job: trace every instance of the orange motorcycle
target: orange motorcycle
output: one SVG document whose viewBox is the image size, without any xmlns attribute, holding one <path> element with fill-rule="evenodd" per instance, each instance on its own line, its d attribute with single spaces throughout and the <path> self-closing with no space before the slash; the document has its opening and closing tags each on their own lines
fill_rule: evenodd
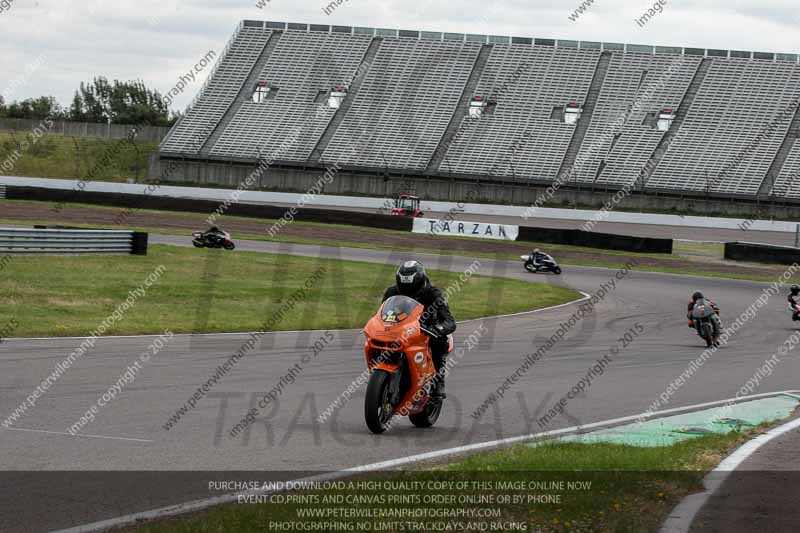
<svg viewBox="0 0 800 533">
<path fill-rule="evenodd" d="M 367 388 L 365 402 L 365 422 L 373 433 L 380 434 L 388 429 L 393 415 L 407 416 L 416 427 L 431 427 L 439 417 L 442 407 L 442 399 L 432 397 L 432 390 L 437 386 L 436 373 L 428 341 L 439 336 L 420 323 L 425 307 L 407 296 L 395 296 L 386 300 L 377 313 L 367 324 L 364 331 L 366 337 L 365 350 L 366 362 L 371 374 Z M 448 335 L 449 353 L 453 348 L 453 337 Z"/>
</svg>

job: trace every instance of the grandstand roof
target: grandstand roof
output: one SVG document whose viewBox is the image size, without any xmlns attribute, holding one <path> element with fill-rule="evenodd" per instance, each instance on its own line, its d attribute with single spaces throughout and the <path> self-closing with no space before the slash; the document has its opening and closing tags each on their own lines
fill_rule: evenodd
<svg viewBox="0 0 800 533">
<path fill-rule="evenodd" d="M 475 34 L 455 33 L 351 26 L 246 20 L 241 23 L 247 26 L 269 29 L 364 35 L 380 37 L 391 37 L 442 41 L 473 42 L 485 44 L 522 44 L 557 47 L 658 54 L 671 54 L 710 57 L 751 59 L 773 61 L 784 61 L 797 63 L 800 59 L 800 54 L 718 49 L 649 45 L 590 41 Z"/>
</svg>

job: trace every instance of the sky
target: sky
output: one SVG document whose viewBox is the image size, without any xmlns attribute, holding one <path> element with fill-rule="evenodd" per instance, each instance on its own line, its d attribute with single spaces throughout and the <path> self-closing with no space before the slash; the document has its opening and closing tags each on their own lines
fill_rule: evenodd
<svg viewBox="0 0 800 533">
<path fill-rule="evenodd" d="M 793 53 L 800 53 L 800 15 L 795 2 L 778 0 L 454 0 L 430 2 L 391 0 L 345 0 L 328 14 L 323 10 L 332 0 L 13 0 L 0 0 L 0 92 L 9 101 L 51 94 L 67 107 L 79 83 L 97 76 L 123 80 L 142 79 L 147 86 L 164 94 L 176 86 L 178 79 L 211 51 L 220 54 L 240 20 L 247 19 L 533 37 Z M 200 88 L 209 67 L 174 100 L 173 109 L 184 110 Z M 642 26 L 635 21 L 658 3 L 656 14 Z M 581 4 L 589 4 L 583 13 L 574 14 Z"/>
</svg>

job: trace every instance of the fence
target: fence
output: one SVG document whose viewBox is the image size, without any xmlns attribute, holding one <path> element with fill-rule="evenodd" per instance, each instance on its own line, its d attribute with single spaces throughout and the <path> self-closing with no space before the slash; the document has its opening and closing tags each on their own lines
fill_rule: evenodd
<svg viewBox="0 0 800 533">
<path fill-rule="evenodd" d="M 51 229 L 0 228 L 0 253 L 27 254 L 76 254 L 125 253 L 139 255 L 146 255 L 147 251 L 148 233 L 116 230 Z"/>
<path fill-rule="evenodd" d="M 139 141 L 160 143 L 169 131 L 169 127 L 120 124 L 111 124 L 59 121 L 54 121 L 53 126 L 47 133 L 67 136 L 84 137 L 94 137 L 110 139 L 123 139 L 129 136 L 132 128 L 136 128 L 137 133 L 136 137 Z M 0 130 L 24 132 L 30 131 L 40 124 L 42 120 L 5 118 L 0 118 Z"/>
</svg>

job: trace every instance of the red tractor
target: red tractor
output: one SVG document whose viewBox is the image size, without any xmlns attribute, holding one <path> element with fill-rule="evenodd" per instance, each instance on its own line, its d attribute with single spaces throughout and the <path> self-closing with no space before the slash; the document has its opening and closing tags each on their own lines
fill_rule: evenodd
<svg viewBox="0 0 800 533">
<path fill-rule="evenodd" d="M 405 194 L 401 194 L 395 201 L 395 205 L 391 211 L 391 216 L 423 217 L 423 213 L 420 209 L 420 199 L 415 196 Z"/>
</svg>

